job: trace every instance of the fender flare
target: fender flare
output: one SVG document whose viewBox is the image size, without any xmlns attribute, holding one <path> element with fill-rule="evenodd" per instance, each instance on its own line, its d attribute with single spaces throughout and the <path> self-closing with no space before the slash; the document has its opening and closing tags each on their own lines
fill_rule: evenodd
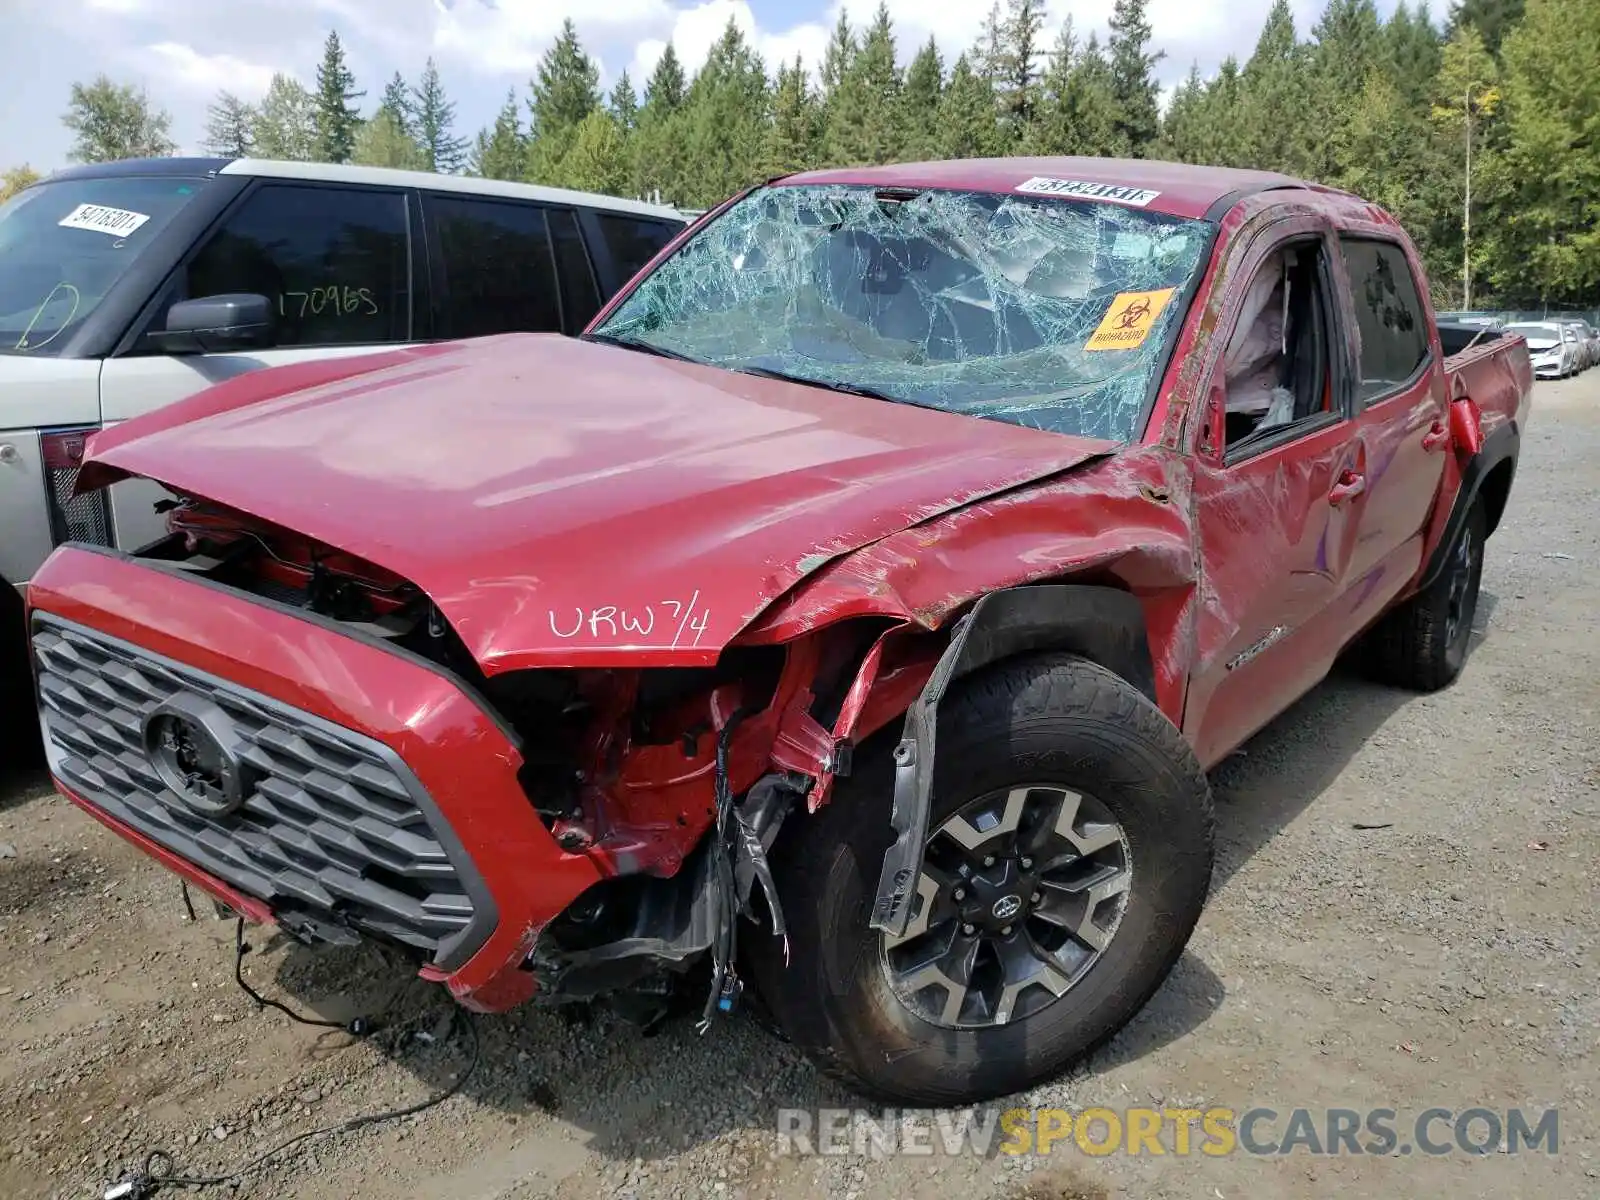
<svg viewBox="0 0 1600 1200">
<path fill-rule="evenodd" d="M 986 593 L 956 624 L 951 639 L 919 696 L 907 710 L 903 735 L 894 752 L 895 776 L 891 823 L 896 837 L 884 856 L 869 927 L 896 936 L 903 935 L 910 918 L 908 901 L 920 872 L 930 810 L 939 704 L 954 681 L 992 663 L 1024 653 L 1047 650 L 1075 652 L 1116 673 L 1155 702 L 1154 670 L 1141 605 L 1132 594 L 1107 585 L 1037 584 Z"/>
<path fill-rule="evenodd" d="M 1520 431 L 1515 420 L 1511 420 L 1486 437 L 1481 448 L 1464 466 L 1461 481 L 1451 511 L 1439 538 L 1431 553 L 1415 591 L 1426 590 L 1442 575 L 1448 564 L 1449 553 L 1459 536 L 1488 476 L 1504 462 L 1510 461 L 1513 480 L 1520 449 Z"/>
</svg>

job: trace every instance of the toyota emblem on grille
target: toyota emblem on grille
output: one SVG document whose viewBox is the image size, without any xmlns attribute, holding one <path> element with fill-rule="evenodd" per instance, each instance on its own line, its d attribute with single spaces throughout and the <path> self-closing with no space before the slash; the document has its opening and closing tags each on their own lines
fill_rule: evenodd
<svg viewBox="0 0 1600 1200">
<path fill-rule="evenodd" d="M 144 721 L 144 744 L 150 763 L 167 788 L 189 809 L 213 819 L 225 816 L 242 806 L 247 794 L 245 769 L 236 752 L 239 736 L 227 714 L 215 704 L 181 697 L 158 706 Z"/>
</svg>

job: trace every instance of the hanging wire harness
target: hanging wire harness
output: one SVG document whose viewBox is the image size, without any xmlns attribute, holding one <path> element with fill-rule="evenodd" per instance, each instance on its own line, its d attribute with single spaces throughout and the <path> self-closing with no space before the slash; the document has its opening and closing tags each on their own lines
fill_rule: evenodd
<svg viewBox="0 0 1600 1200">
<path fill-rule="evenodd" d="M 201 1189 L 232 1184 L 260 1170 L 294 1147 L 313 1139 L 344 1134 L 368 1126 L 403 1119 L 436 1107 L 460 1092 L 477 1070 L 482 1055 L 477 1024 L 464 1009 L 455 1010 L 453 1025 L 468 1041 L 469 1055 L 466 1067 L 446 1088 L 412 1105 L 365 1114 L 295 1134 L 227 1172 L 207 1175 L 177 1173 L 174 1155 L 163 1149 L 150 1150 L 138 1168 L 104 1189 L 103 1200 L 143 1200 L 169 1188 Z M 244 940 L 244 920 L 238 917 L 235 928 L 234 979 L 260 1009 L 270 1008 L 305 1026 L 344 1030 L 357 1038 L 368 1037 L 385 1027 L 377 1018 L 361 1017 L 345 1022 L 308 1017 L 275 1000 L 263 996 L 243 979 L 242 964 L 252 947 Z M 186 907 L 190 903 L 185 889 Z"/>
</svg>

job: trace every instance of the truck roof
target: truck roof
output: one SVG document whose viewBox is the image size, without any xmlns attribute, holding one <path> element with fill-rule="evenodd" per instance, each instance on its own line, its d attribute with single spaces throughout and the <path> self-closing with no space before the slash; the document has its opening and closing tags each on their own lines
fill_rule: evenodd
<svg viewBox="0 0 1600 1200">
<path fill-rule="evenodd" d="M 513 198 L 594 208 L 684 223 L 687 215 L 667 206 L 595 193 L 473 177 L 342 164 L 218 157 L 134 158 L 75 167 L 55 173 L 51 178 L 60 179 L 144 175 L 201 176 L 219 174 L 391 186 Z"/>
<path fill-rule="evenodd" d="M 1033 180 L 1037 186 L 1023 190 L 1046 195 L 1051 184 L 1082 184 L 1090 187 L 1058 190 L 1055 194 L 1094 200 L 1095 192 L 1114 189 L 1133 194 L 1139 208 L 1179 217 L 1215 219 L 1245 195 L 1267 190 L 1299 189 L 1337 195 L 1344 193 L 1273 172 L 1204 166 L 1159 161 L 1085 157 L 1010 157 L 825 169 L 788 176 L 780 182 L 785 185 L 830 184 L 930 188 L 1010 192 Z"/>
</svg>

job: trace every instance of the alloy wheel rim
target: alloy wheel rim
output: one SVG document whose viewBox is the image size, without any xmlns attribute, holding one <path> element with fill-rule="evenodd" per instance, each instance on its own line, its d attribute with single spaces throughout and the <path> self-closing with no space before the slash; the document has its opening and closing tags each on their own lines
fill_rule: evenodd
<svg viewBox="0 0 1600 1200">
<path fill-rule="evenodd" d="M 1067 994 L 1104 955 L 1117 933 L 1131 896 L 1132 858 L 1127 835 L 1108 809 L 1091 795 L 1058 785 L 1038 784 L 987 793 L 964 805 L 929 835 L 905 934 L 881 938 L 881 961 L 891 989 L 908 1010 L 934 1026 L 962 1029 L 1000 1026 L 1035 1015 Z"/>
<path fill-rule="evenodd" d="M 1461 632 L 1467 616 L 1466 611 L 1472 576 L 1472 539 L 1470 534 L 1464 533 L 1455 552 L 1447 595 L 1446 612 L 1446 644 L 1453 646 Z"/>
</svg>

